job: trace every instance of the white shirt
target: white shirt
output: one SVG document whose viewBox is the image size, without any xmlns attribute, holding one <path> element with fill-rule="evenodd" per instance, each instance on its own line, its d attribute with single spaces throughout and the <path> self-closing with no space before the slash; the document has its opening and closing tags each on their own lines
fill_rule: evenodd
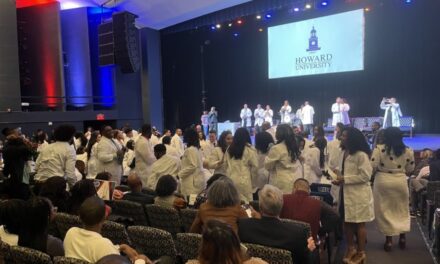
<svg viewBox="0 0 440 264">
<path fill-rule="evenodd" d="M 65 257 L 80 259 L 90 263 L 95 263 L 102 258 L 108 255 L 120 255 L 120 253 L 117 246 L 116 246 L 108 239 L 103 237 L 98 233 L 80 228 L 76 227 L 73 227 L 68 230 L 65 237 L 64 242 Z"/>
<path fill-rule="evenodd" d="M 166 175 L 177 176 L 180 169 L 180 160 L 166 154 L 159 159 L 153 163 L 152 168 L 151 174 L 148 178 L 146 187 L 155 190 L 159 178 Z"/>
<path fill-rule="evenodd" d="M 320 176 L 322 175 L 322 171 L 320 167 L 320 151 L 317 147 L 305 147 L 301 154 L 301 155 L 304 159 L 304 177 L 310 184 L 315 183 L 319 183 L 320 181 Z"/>
<path fill-rule="evenodd" d="M 134 157 L 135 159 L 135 153 L 133 150 L 129 149 L 128 149 L 126 153 L 125 152 L 122 166 L 123 164 L 123 175 L 126 176 L 130 175 L 132 168 L 130 168 L 131 162 L 132 164 Z"/>
<path fill-rule="evenodd" d="M 191 146 L 185 150 L 184 154 L 181 161 L 181 169 L 178 175 L 181 180 L 181 192 L 183 195 L 198 194 L 204 189 L 205 185 L 204 174 L 203 170 L 202 157 L 200 150 L 193 146 Z"/>
<path fill-rule="evenodd" d="M 341 141 L 337 139 L 333 139 L 335 140 L 329 142 L 327 146 L 328 158 L 328 167 L 333 170 L 339 167 L 339 164 L 340 158 L 343 153 L 343 152 L 340 146 L 341 142 Z"/>
<path fill-rule="evenodd" d="M 240 118 L 242 119 L 241 126 L 244 127 L 251 127 L 252 125 L 251 119 L 252 115 L 252 111 L 248 108 L 243 108 L 240 113 Z"/>
<path fill-rule="evenodd" d="M 76 154 L 73 146 L 66 142 L 56 142 L 47 146 L 39 155 L 37 159 L 35 168 L 36 172 L 35 179 L 38 181 L 45 181 L 51 177 L 58 176 L 65 177 L 69 185 L 69 186 L 73 186 L 76 182 L 75 170 Z"/>
<path fill-rule="evenodd" d="M 170 144 L 177 150 L 181 157 L 183 155 L 184 151 L 185 151 L 183 142 L 181 138 L 176 133 L 171 139 L 171 140 Z"/>
<path fill-rule="evenodd" d="M 221 174 L 226 175 L 226 163 L 224 160 L 224 154 L 221 148 L 222 147 L 215 147 L 208 157 L 205 161 L 206 167 L 211 170 L 214 169 L 214 174 Z"/>
<path fill-rule="evenodd" d="M 158 137 L 154 135 L 151 135 L 150 142 L 153 147 L 156 146 L 156 145 L 161 143 Z"/>
<path fill-rule="evenodd" d="M 166 148 L 166 154 L 177 158 L 180 159 L 181 155 L 178 151 L 177 149 L 170 145 L 166 144 L 164 144 Z"/>
<path fill-rule="evenodd" d="M 18 239 L 19 239 L 18 235 L 9 233 L 5 230 L 3 225 L 1 226 L 0 227 L 0 241 L 1 241 L 9 245 L 10 246 L 17 246 L 18 244 Z"/>
<path fill-rule="evenodd" d="M 41 145 L 40 143 L 37 149 L 37 153 L 38 152 L 40 153 L 43 149 L 49 145 L 50 144 L 46 141 L 44 141 Z"/>
<path fill-rule="evenodd" d="M 119 163 L 117 157 L 117 153 L 120 149 L 120 145 L 113 139 L 105 138 L 107 137 L 102 137 L 100 141 L 98 142 L 96 150 L 97 158 L 97 173 L 104 172 L 109 172 L 112 176 L 111 180 L 116 182 L 117 185 L 119 185 L 122 174 L 122 164 Z"/>
<path fill-rule="evenodd" d="M 342 103 L 343 104 L 334 103 L 331 108 L 333 115 L 332 122 L 332 126 L 334 126 L 335 127 L 338 122 L 342 123 L 345 125 L 346 125 L 350 124 L 350 120 L 349 118 L 348 111 L 350 110 L 350 106 L 348 104 Z"/>
<path fill-rule="evenodd" d="M 254 125 L 257 126 L 261 126 L 263 124 L 264 120 L 264 111 L 265 113 L 264 109 L 260 108 L 256 108 L 254 111 L 254 119 L 255 117 Z"/>
<path fill-rule="evenodd" d="M 86 176 L 89 178 L 95 178 L 98 172 L 97 165 L 97 147 L 98 143 L 95 143 L 92 147 L 91 151 L 90 158 L 88 161 L 87 168 L 88 175 Z"/>
<path fill-rule="evenodd" d="M 309 125 L 314 123 L 313 121 L 314 113 L 315 115 L 314 109 L 313 107 L 309 105 L 305 105 L 302 109 L 301 114 L 301 120 L 303 125 Z"/>
<path fill-rule="evenodd" d="M 281 123 L 289 123 L 291 122 L 291 118 L 290 114 L 292 110 L 291 106 L 289 105 L 285 106 L 282 106 L 280 110 L 281 118 Z"/>
<path fill-rule="evenodd" d="M 201 140 L 200 143 L 202 154 L 204 160 L 208 158 L 212 151 L 214 150 L 215 146 L 213 143 L 208 140 Z"/>
<path fill-rule="evenodd" d="M 150 141 L 145 137 L 141 135 L 135 145 L 135 159 L 136 157 L 135 168 L 136 172 L 141 179 L 144 186 L 146 186 L 148 181 L 148 177 L 150 176 L 153 163 L 157 160 L 154 155 L 154 151 Z"/>
<path fill-rule="evenodd" d="M 265 122 L 269 122 L 272 127 L 273 123 L 273 110 L 271 109 L 267 110 L 265 110 L 263 114 L 264 116 L 264 120 Z"/>
</svg>

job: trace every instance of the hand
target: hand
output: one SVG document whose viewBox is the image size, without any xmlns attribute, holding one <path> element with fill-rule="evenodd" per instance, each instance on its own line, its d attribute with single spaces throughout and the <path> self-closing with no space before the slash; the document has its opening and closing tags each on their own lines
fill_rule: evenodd
<svg viewBox="0 0 440 264">
<path fill-rule="evenodd" d="M 124 193 L 119 190 L 115 189 L 113 193 L 113 199 L 116 200 L 122 200 L 124 195 Z"/>
<path fill-rule="evenodd" d="M 120 251 L 123 252 L 133 263 L 136 259 L 136 258 L 139 254 L 134 249 L 129 246 L 125 244 L 121 244 L 120 247 Z"/>
<path fill-rule="evenodd" d="M 252 206 L 250 206 L 251 214 L 252 218 L 261 219 L 261 214 L 255 210 Z"/>
<path fill-rule="evenodd" d="M 332 181 L 332 185 L 333 184 L 338 186 L 344 184 L 344 178 L 342 176 L 338 176 L 337 179 Z"/>
<path fill-rule="evenodd" d="M 340 177 L 342 177 L 342 174 L 338 169 L 334 169 L 333 172 L 337 175 L 338 179 Z"/>
<path fill-rule="evenodd" d="M 311 237 L 310 236 L 307 240 L 307 246 L 308 250 L 312 252 L 313 251 L 316 249 L 316 246 L 313 238 Z"/>
<path fill-rule="evenodd" d="M 147 256 L 143 255 L 139 255 L 135 258 L 135 262 L 137 259 L 141 259 L 144 260 L 146 264 L 153 264 L 153 263 Z"/>
</svg>

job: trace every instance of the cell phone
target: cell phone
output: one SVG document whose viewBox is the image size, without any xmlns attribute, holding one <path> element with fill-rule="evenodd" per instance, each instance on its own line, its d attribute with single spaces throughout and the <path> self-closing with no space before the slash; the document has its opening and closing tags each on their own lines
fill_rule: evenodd
<svg viewBox="0 0 440 264">
<path fill-rule="evenodd" d="M 252 213 L 251 208 L 249 204 L 243 204 L 242 206 L 243 210 L 244 208 L 249 218 L 253 217 L 252 216 Z"/>
</svg>

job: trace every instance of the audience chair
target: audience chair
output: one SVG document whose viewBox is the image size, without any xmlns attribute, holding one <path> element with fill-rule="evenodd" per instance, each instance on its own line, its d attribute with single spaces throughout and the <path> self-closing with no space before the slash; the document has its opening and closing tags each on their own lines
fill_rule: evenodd
<svg viewBox="0 0 440 264">
<path fill-rule="evenodd" d="M 55 257 L 54 256 L 53 263 L 56 264 L 89 264 L 89 262 L 81 260 L 75 258 L 71 258 L 59 256 Z"/>
<path fill-rule="evenodd" d="M 109 239 L 113 242 L 113 244 L 119 245 L 120 244 L 131 244 L 130 241 L 129 237 L 125 228 L 124 225 L 115 222 L 109 221 L 105 221 L 102 228 L 101 235 Z"/>
<path fill-rule="evenodd" d="M 55 224 L 61 239 L 64 240 L 64 238 L 68 230 L 72 227 L 82 227 L 82 223 L 78 216 L 68 214 L 64 213 L 56 213 L 53 221 Z"/>
<path fill-rule="evenodd" d="M 120 186 L 116 186 L 115 189 L 120 190 L 118 191 L 125 192 L 130 191 L 130 188 L 126 185 L 118 185 Z"/>
<path fill-rule="evenodd" d="M 440 181 L 429 181 L 427 185 L 426 192 L 426 218 L 428 230 L 428 233 L 430 236 L 432 228 L 433 216 L 435 208 L 434 209 L 435 197 L 436 191 L 440 190 Z"/>
<path fill-rule="evenodd" d="M 0 240 L 0 263 L 10 263 L 11 261 L 10 251 L 10 247 L 9 245 L 5 243 Z"/>
<path fill-rule="evenodd" d="M 112 215 L 118 215 L 116 216 L 126 217 L 133 221 L 134 225 L 143 225 L 148 226 L 147 216 L 146 215 L 144 207 L 139 203 L 130 201 L 122 200 L 114 200 L 111 204 L 112 211 Z"/>
<path fill-rule="evenodd" d="M 282 218 L 281 221 L 285 223 L 288 223 L 293 224 L 299 227 L 304 231 L 307 236 L 307 237 L 311 236 L 311 229 L 309 224 L 304 222 L 290 219 Z"/>
<path fill-rule="evenodd" d="M 143 188 L 142 191 L 143 193 L 154 196 L 154 197 L 157 196 L 157 195 L 155 191 L 155 190 L 148 188 Z"/>
<path fill-rule="evenodd" d="M 156 205 L 145 205 L 146 210 L 148 217 L 151 228 L 152 227 L 164 230 L 172 234 L 173 237 L 176 237 L 176 234 L 183 231 L 181 220 L 179 214 L 177 210 Z"/>
<path fill-rule="evenodd" d="M 14 246 L 10 247 L 10 259 L 5 263 L 12 264 L 52 264 L 51 258 L 48 254 L 41 252 L 40 251 L 28 248 L 19 246 Z"/>
<path fill-rule="evenodd" d="M 181 209 L 180 212 L 181 221 L 184 229 L 184 232 L 189 232 L 190 229 L 194 220 L 196 217 L 198 210 L 194 209 Z"/>
<path fill-rule="evenodd" d="M 176 244 L 176 248 L 178 253 L 181 257 L 182 261 L 182 263 L 186 263 L 189 260 L 193 259 L 197 259 L 199 251 L 202 241 L 202 235 L 193 233 L 181 233 L 177 234 Z"/>
<path fill-rule="evenodd" d="M 273 248 L 260 245 L 252 244 L 245 243 L 244 245 L 246 246 L 248 250 L 247 252 L 250 257 L 253 257 L 260 258 L 271 264 L 293 264 L 292 257 L 290 251 L 289 251 L 282 249 Z"/>
<path fill-rule="evenodd" d="M 175 247 L 172 235 L 169 232 L 151 227 L 141 226 L 132 226 L 128 228 L 128 233 L 131 240 L 132 244 L 138 253 L 143 254 L 147 256 L 153 260 L 157 259 L 163 256 L 167 256 L 174 260 L 176 260 L 177 253 Z"/>
</svg>

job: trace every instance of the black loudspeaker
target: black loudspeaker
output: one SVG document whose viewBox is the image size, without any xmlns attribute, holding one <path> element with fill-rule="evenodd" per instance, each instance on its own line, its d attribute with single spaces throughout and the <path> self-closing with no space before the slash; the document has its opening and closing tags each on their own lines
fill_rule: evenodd
<svg viewBox="0 0 440 264">
<path fill-rule="evenodd" d="M 121 12 L 112 14 L 113 26 L 114 52 L 115 62 L 120 66 L 122 73 L 131 73 L 139 71 L 141 61 L 140 58 L 140 54 L 138 42 L 138 30 L 135 26 L 135 20 L 137 16 L 131 13 L 127 12 Z"/>
<path fill-rule="evenodd" d="M 113 27 L 112 22 L 107 22 L 99 25 L 98 30 L 98 34 L 99 56 L 99 66 L 115 65 L 114 46 Z"/>
</svg>

